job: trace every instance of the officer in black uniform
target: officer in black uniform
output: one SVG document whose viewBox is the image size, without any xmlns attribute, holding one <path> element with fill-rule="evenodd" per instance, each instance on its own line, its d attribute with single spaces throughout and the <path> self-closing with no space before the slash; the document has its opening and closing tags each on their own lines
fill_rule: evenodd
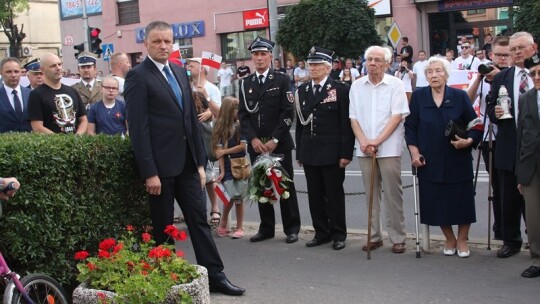
<svg viewBox="0 0 540 304">
<path fill-rule="evenodd" d="M 292 179 L 294 175 L 291 150 L 295 148 L 290 132 L 293 116 L 293 103 L 294 99 L 289 89 L 289 80 L 287 76 L 276 72 L 270 67 L 272 60 L 272 51 L 275 43 L 262 37 L 257 37 L 249 48 L 255 67 L 255 72 L 240 81 L 240 105 L 238 114 L 241 124 L 242 135 L 246 138 L 249 144 L 249 152 L 252 163 L 259 154 L 266 152 L 273 154 L 281 154 L 285 157 L 280 163 Z M 287 243 L 293 243 L 297 241 L 300 228 L 300 216 L 294 183 L 289 183 L 290 195 L 288 199 L 280 198 L 280 206 L 283 225 Z M 261 220 L 258 233 L 251 238 L 252 243 L 275 237 L 275 221 L 274 206 L 269 203 L 258 203 Z"/>
<path fill-rule="evenodd" d="M 343 184 L 345 177 L 345 167 L 352 161 L 355 138 L 349 121 L 349 86 L 328 77 L 332 67 L 332 59 L 333 51 L 314 46 L 310 51 L 307 62 L 309 67 L 311 81 L 305 83 L 298 88 L 296 99 L 297 121 L 296 125 L 297 161 L 304 169 L 307 185 L 310 212 L 315 232 L 314 238 L 306 243 L 306 247 L 312 247 L 333 241 L 333 250 L 344 249 L 346 236 L 345 198 Z"/>
</svg>

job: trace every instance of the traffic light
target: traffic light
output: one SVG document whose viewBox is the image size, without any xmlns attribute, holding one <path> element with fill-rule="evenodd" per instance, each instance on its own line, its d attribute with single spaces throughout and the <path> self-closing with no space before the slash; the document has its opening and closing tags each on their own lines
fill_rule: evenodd
<svg viewBox="0 0 540 304">
<path fill-rule="evenodd" d="M 84 43 L 81 43 L 77 45 L 74 45 L 74 49 L 78 51 L 74 54 L 76 59 L 77 57 L 78 59 L 78 57 L 83 51 L 84 53 Z"/>
<path fill-rule="evenodd" d="M 102 50 L 100 45 L 102 41 L 99 37 L 101 31 L 99 28 L 95 28 L 89 27 L 88 30 L 89 43 L 90 47 L 90 52 L 95 53 L 99 59 L 103 51 Z"/>
</svg>

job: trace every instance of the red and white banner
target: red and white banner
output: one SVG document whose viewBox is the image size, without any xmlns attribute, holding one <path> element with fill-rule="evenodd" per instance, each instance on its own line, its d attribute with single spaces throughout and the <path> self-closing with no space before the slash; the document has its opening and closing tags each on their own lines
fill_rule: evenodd
<svg viewBox="0 0 540 304">
<path fill-rule="evenodd" d="M 262 9 L 246 11 L 243 11 L 243 17 L 244 29 L 265 28 L 269 26 L 269 17 L 268 10 L 269 9 L 266 8 Z"/>
<path fill-rule="evenodd" d="M 204 65 L 212 67 L 219 70 L 222 59 L 222 57 L 218 55 L 208 52 L 203 51 L 202 54 L 201 59 L 201 65 Z"/>
<path fill-rule="evenodd" d="M 215 192 L 225 206 L 228 206 L 230 203 L 230 197 L 226 191 L 224 187 L 221 183 L 216 183 L 215 190 Z"/>
<path fill-rule="evenodd" d="M 182 59 L 181 51 L 180 50 L 179 45 L 180 44 L 177 43 L 173 44 L 173 52 L 170 54 L 169 59 L 170 62 L 177 64 L 180 66 L 183 66 Z"/>
</svg>

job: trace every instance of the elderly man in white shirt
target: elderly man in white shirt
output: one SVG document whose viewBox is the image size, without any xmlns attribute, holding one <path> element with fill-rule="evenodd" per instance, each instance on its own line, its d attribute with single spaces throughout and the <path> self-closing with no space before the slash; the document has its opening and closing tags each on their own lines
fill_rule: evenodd
<svg viewBox="0 0 540 304">
<path fill-rule="evenodd" d="M 389 238 L 393 244 L 392 253 L 404 253 L 406 248 L 405 242 L 406 236 L 404 221 L 401 174 L 401 155 L 403 147 L 404 133 L 403 119 L 410 113 L 403 83 L 398 78 L 384 73 L 391 61 L 392 55 L 389 49 L 377 46 L 367 48 L 365 55 L 368 74 L 353 83 L 350 90 L 350 98 L 349 115 L 355 136 L 360 145 L 357 154 L 360 158 L 360 164 L 365 188 L 369 197 L 370 181 L 372 166 L 372 157 L 376 157 L 375 176 L 373 191 L 373 214 L 371 242 L 365 244 L 362 249 L 366 251 L 375 249 L 383 245 L 381 229 L 380 212 L 381 193 L 384 188 L 384 195 L 386 218 L 386 225 Z"/>
</svg>

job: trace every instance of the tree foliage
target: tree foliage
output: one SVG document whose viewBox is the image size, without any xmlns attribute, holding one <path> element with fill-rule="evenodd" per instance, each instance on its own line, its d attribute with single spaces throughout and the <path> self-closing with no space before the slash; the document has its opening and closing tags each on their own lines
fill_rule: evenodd
<svg viewBox="0 0 540 304">
<path fill-rule="evenodd" d="M 540 2 L 537 0 L 521 0 L 520 5 L 514 12 L 515 21 L 514 28 L 515 31 L 525 31 L 531 33 L 536 40 L 540 39 L 540 20 L 538 17 L 540 14 Z"/>
<path fill-rule="evenodd" d="M 378 45 L 382 43 L 375 29 L 375 17 L 374 10 L 368 7 L 366 0 L 301 0 L 298 4 L 291 7 L 280 24 L 277 36 L 277 42 L 286 50 L 292 53 L 296 58 L 305 58 L 313 45 L 333 50 L 340 56 L 355 58 L 362 54 L 366 48 L 372 45 Z"/>
<path fill-rule="evenodd" d="M 29 8 L 28 0 L 0 0 L 0 25 L 2 25 L 4 32 L 8 39 L 10 44 L 10 53 L 12 57 L 20 57 L 21 53 L 22 41 L 26 38 L 26 34 L 24 32 L 24 24 L 20 27 L 13 21 L 17 18 L 18 14 Z"/>
</svg>

